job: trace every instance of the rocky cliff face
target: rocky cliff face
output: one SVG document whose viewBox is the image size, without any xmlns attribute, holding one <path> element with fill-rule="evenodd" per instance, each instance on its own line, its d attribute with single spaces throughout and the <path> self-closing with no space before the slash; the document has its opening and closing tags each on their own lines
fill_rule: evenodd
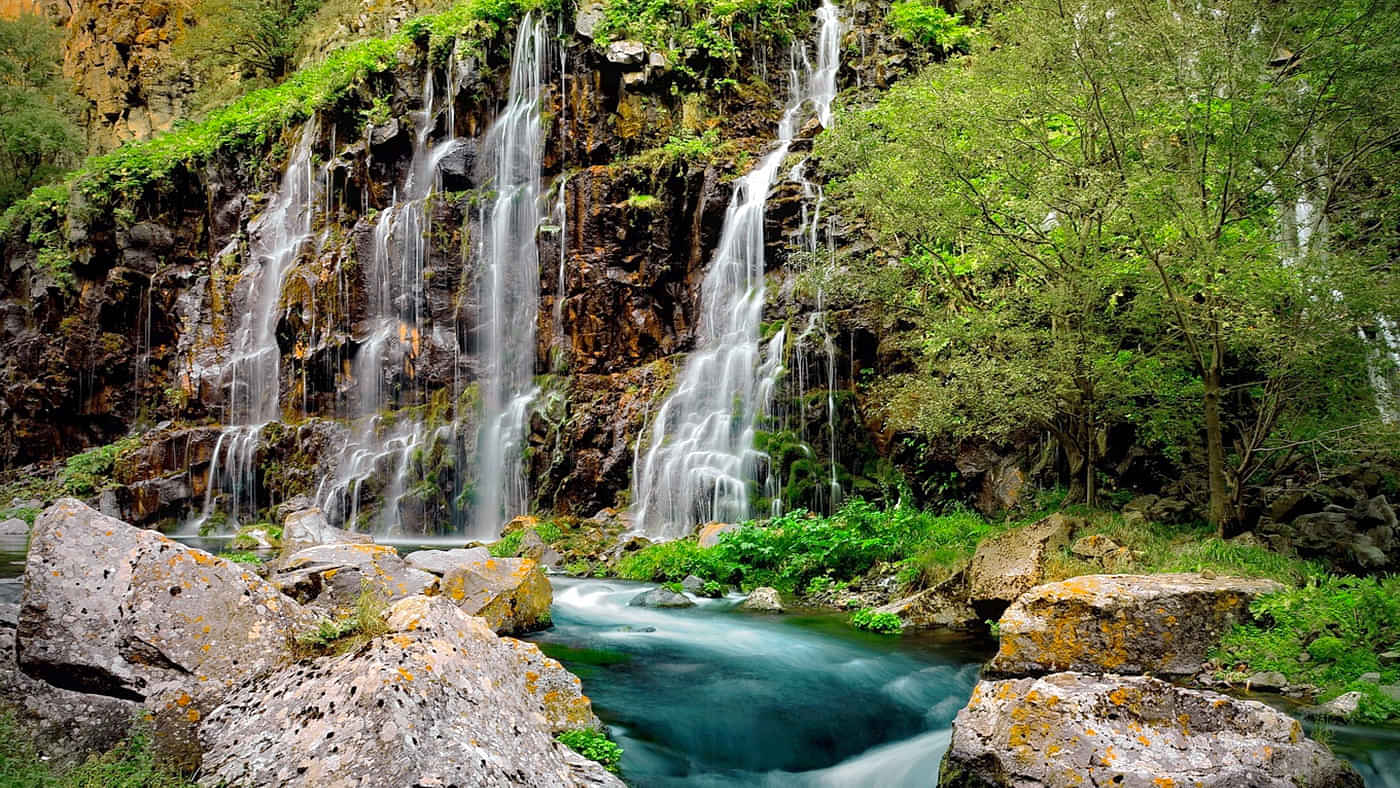
<svg viewBox="0 0 1400 788">
<path fill-rule="evenodd" d="M 56 276 L 25 243 L 5 247 L 0 294 L 4 372 L 0 396 L 0 462 L 10 469 L 65 456 L 142 429 L 144 447 L 120 453 L 115 482 L 101 497 L 108 511 L 145 523 L 184 521 L 222 509 L 229 496 L 247 495 L 252 514 L 299 494 L 315 498 L 332 476 L 346 483 L 335 520 L 367 522 L 383 510 L 414 533 L 458 527 L 472 504 L 481 375 L 482 205 L 493 195 L 486 132 L 503 102 L 509 41 L 503 37 L 483 60 L 428 64 L 426 52 L 365 84 L 357 95 L 255 151 L 221 155 L 206 167 L 179 172 L 115 215 L 90 215 L 74 204 L 62 231 L 74 252 L 68 276 Z M 771 139 L 785 78 L 763 63 L 784 62 L 785 50 L 762 49 L 736 67 L 734 88 L 681 91 L 682 79 L 663 63 L 617 55 L 579 35 L 546 70 L 544 179 L 553 213 L 537 236 L 541 270 L 535 371 L 540 392 L 529 415 L 524 470 L 537 508 L 581 516 L 624 501 L 639 431 L 694 341 L 700 281 L 717 240 L 733 179 Z M 242 434 L 228 432 L 239 383 L 228 375 L 242 320 L 256 306 L 247 281 L 266 214 L 274 209 L 282 171 L 303 142 L 316 180 L 310 243 L 292 261 L 275 298 L 279 421 Z M 69 36 L 90 36 L 92 45 L 69 56 L 93 86 L 111 79 L 113 101 L 93 103 L 113 135 L 156 127 L 157 101 L 139 85 L 183 19 L 157 2 L 73 10 Z M 798 260 L 790 255 L 804 213 L 801 184 L 783 179 L 769 207 L 770 320 L 795 322 L 815 309 L 814 296 L 797 286 Z M 401 247 L 384 251 L 382 226 L 407 192 L 426 140 L 453 140 L 453 150 L 434 163 L 440 186 L 424 202 L 421 263 L 409 267 Z M 847 32 L 849 53 L 840 83 L 880 84 L 903 67 L 867 39 L 882 9 L 860 5 Z M 405 423 L 416 425 L 412 451 L 373 457 L 352 473 L 346 444 L 367 428 L 382 448 Z M 844 389 L 872 343 L 858 330 L 833 342 L 838 389 Z M 370 336 L 379 298 L 416 315 L 387 340 Z M 843 394 L 832 430 L 806 429 L 817 453 L 836 431 L 861 433 L 851 399 Z M 788 421 L 800 442 L 806 427 L 829 423 L 818 403 Z M 786 395 L 797 398 L 828 385 L 825 371 L 814 369 Z M 668 153 L 668 139 L 708 139 L 699 155 Z M 372 372 L 358 362 L 371 352 L 387 354 Z"/>
</svg>

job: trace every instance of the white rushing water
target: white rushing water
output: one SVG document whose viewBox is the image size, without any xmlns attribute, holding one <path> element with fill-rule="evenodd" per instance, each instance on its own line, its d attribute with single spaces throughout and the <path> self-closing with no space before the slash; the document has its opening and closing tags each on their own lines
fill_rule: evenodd
<svg viewBox="0 0 1400 788">
<path fill-rule="evenodd" d="M 780 122 L 776 147 L 749 173 L 737 181 L 724 221 L 720 241 L 702 284 L 696 348 L 687 361 L 674 390 L 657 413 L 647 437 L 648 447 L 634 471 L 634 509 L 638 526 L 655 538 L 675 538 L 687 534 L 695 525 L 710 521 L 739 521 L 749 517 L 750 484 L 763 483 L 765 494 L 774 497 L 776 480 L 766 478 L 767 458 L 754 448 L 755 432 L 770 408 L 785 346 L 785 332 L 780 330 L 764 344 L 759 337 L 765 297 L 765 213 L 769 193 L 802 123 L 812 116 L 829 125 L 839 62 L 841 23 L 836 7 L 825 1 L 818 12 L 819 30 L 816 66 L 812 66 L 802 46 L 794 44 L 790 74 L 791 98 Z"/>
<path fill-rule="evenodd" d="M 530 405 L 536 393 L 532 383 L 536 356 L 536 324 L 539 299 L 539 253 L 535 235 L 544 217 L 541 206 L 541 163 L 544 145 L 541 106 L 544 71 L 547 67 L 548 41 L 544 23 L 528 16 L 521 22 L 512 59 L 508 102 L 490 130 L 487 143 L 494 165 L 494 198 L 485 209 L 482 223 L 484 272 L 481 285 L 483 427 L 478 443 L 476 518 L 469 535 L 474 538 L 495 538 L 506 520 L 527 510 L 529 497 L 526 479 L 521 465 Z"/>
<path fill-rule="evenodd" d="M 456 337 L 430 339 L 424 279 L 432 227 L 432 196 L 440 190 L 439 162 L 457 146 L 452 103 L 460 76 L 455 57 L 446 66 L 447 100 L 439 105 L 432 65 L 425 69 L 420 110 L 414 114 L 415 131 L 409 171 L 401 191 L 396 189 L 390 205 L 377 215 L 372 254 L 364 271 L 366 318 L 356 326 L 357 349 L 352 364 L 352 388 L 347 416 L 354 426 L 334 473 L 324 476 L 317 490 L 317 503 L 334 523 L 382 534 L 395 533 L 400 523 L 400 506 L 411 483 L 413 456 L 431 439 L 443 439 L 442 430 L 429 432 L 419 417 L 402 413 L 387 424 L 383 412 L 420 401 L 416 366 L 430 341 L 444 341 L 455 347 Z M 382 504 L 368 521 L 359 514 L 365 485 L 374 484 Z M 442 114 L 447 114 L 444 134 L 434 138 Z"/>
<path fill-rule="evenodd" d="M 325 189 L 324 174 L 313 162 L 312 149 L 319 130 L 314 117 L 304 125 L 270 205 L 249 225 L 248 258 L 238 277 L 239 302 L 246 305 L 230 343 L 231 355 L 214 371 L 226 392 L 225 426 L 213 453 L 203 509 L 195 527 L 207 522 L 216 511 L 224 511 L 231 526 L 253 516 L 257 512 L 255 455 L 263 427 L 280 417 L 280 350 L 276 335 L 282 288 L 288 273 L 313 239 L 316 210 Z"/>
</svg>

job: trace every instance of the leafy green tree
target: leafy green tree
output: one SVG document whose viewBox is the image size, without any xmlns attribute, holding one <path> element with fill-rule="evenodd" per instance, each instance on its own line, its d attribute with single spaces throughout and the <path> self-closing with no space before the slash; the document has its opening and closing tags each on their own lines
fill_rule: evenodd
<svg viewBox="0 0 1400 788">
<path fill-rule="evenodd" d="M 1211 520 L 1223 528 L 1239 517 L 1245 487 L 1263 466 L 1290 411 L 1314 406 L 1321 360 L 1364 365 L 1355 330 L 1381 310 L 1394 310 L 1395 279 L 1388 263 L 1391 231 L 1370 234 L 1364 223 L 1392 226 L 1395 117 L 1389 101 L 1370 97 L 1362 87 L 1385 64 L 1396 67 L 1390 34 L 1397 12 L 1384 2 L 1283 9 L 1257 0 L 1232 0 L 1187 7 L 1137 0 L 1028 1 L 991 16 L 986 44 L 971 56 L 933 67 L 848 123 L 823 144 L 832 173 L 844 173 L 846 198 L 885 234 L 923 257 L 940 296 L 929 336 L 951 335 L 1003 364 L 956 371 L 952 379 L 983 380 L 987 386 L 933 400 L 951 417 L 977 412 L 982 389 L 1002 390 L 1008 418 L 1027 417 L 1051 431 L 1084 475 L 1084 495 L 1093 500 L 1093 453 L 1107 424 L 1127 421 L 1160 438 L 1201 435 Z M 1324 243 L 1327 216 L 1345 213 L 1346 196 L 1357 183 L 1383 198 L 1354 209 L 1345 243 Z M 1080 436 L 1053 423 L 1068 416 Z"/>
<path fill-rule="evenodd" d="M 38 15 L 26 14 L 12 20 L 0 19 L 0 211 L 73 164 L 82 145 L 82 138 L 72 120 L 73 98 L 64 85 L 59 67 L 61 31 Z"/>
<path fill-rule="evenodd" d="M 319 5 L 319 0 L 196 0 L 191 12 L 196 21 L 176 43 L 173 52 L 176 59 L 190 62 L 206 82 L 216 83 L 231 74 L 241 81 L 255 85 L 278 81 L 290 71 L 304 24 Z"/>
</svg>

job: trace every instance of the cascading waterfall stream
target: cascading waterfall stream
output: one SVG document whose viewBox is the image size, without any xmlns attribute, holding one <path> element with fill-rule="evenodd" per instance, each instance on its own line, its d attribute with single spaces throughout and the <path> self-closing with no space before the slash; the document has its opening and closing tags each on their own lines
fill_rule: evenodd
<svg viewBox="0 0 1400 788">
<path fill-rule="evenodd" d="M 243 302 L 247 305 L 230 344 L 232 353 L 214 372 L 227 391 L 225 427 L 216 444 L 212 457 L 203 510 L 194 527 L 199 530 L 215 514 L 220 492 L 227 494 L 223 509 L 232 526 L 257 512 L 255 455 L 263 427 L 280 416 L 280 350 L 276 336 L 282 287 L 288 273 L 313 236 L 313 219 L 325 186 L 312 159 L 312 147 L 319 129 L 315 118 L 306 123 L 292 152 L 273 201 L 249 227 L 248 260 L 240 275 L 239 288 L 246 288 Z"/>
<path fill-rule="evenodd" d="M 548 42 L 544 23 L 527 14 L 519 29 L 512 59 L 508 103 L 489 131 L 488 146 L 493 155 L 495 200 L 485 209 L 482 224 L 484 273 L 482 283 L 483 374 L 481 384 L 484 420 L 479 442 L 476 520 L 469 535 L 475 538 L 495 538 L 506 520 L 527 510 L 528 498 L 527 483 L 521 465 L 530 404 L 537 392 L 532 383 L 534 373 L 540 259 L 535 235 L 543 219 L 541 204 L 541 170 L 544 146 L 541 103 Z"/>
<path fill-rule="evenodd" d="M 366 320 L 358 327 L 359 345 L 351 368 L 354 387 L 349 415 L 354 419 L 354 427 L 335 474 L 324 477 L 317 491 L 317 502 L 333 522 L 390 534 L 400 524 L 400 503 L 408 490 L 414 453 L 439 435 L 430 434 L 419 418 L 403 416 L 386 427 L 380 414 L 391 406 L 418 400 L 413 391 L 415 365 L 428 339 L 425 303 L 424 273 L 431 230 L 431 198 L 439 189 L 438 163 L 456 147 L 452 99 L 459 77 L 455 57 L 447 63 L 446 133 L 434 141 L 439 116 L 432 66 L 424 72 L 421 108 L 415 115 L 414 145 L 408 175 L 401 193 L 397 189 L 389 206 L 380 212 L 374 231 L 373 253 L 365 272 Z M 362 487 L 373 479 L 383 483 L 380 494 L 383 504 L 371 521 L 362 522 L 359 507 Z M 389 385 L 396 372 L 409 382 L 409 392 Z"/>
<path fill-rule="evenodd" d="M 635 524 L 653 538 L 677 538 L 707 520 L 738 521 L 749 517 L 749 483 L 764 481 L 766 494 L 773 496 L 776 479 L 763 479 L 767 458 L 753 448 L 756 428 L 769 409 L 781 365 L 785 336 L 781 329 L 764 345 L 759 334 L 765 295 L 765 252 L 764 223 L 767 198 L 803 118 L 814 116 L 829 126 L 839 60 L 841 23 L 835 7 L 824 1 L 817 14 L 820 24 L 815 70 L 795 44 L 791 72 L 792 97 L 779 124 L 777 145 L 754 170 L 738 180 L 723 225 L 720 241 L 702 285 L 696 351 L 689 357 L 675 389 L 658 412 L 651 428 L 649 447 L 634 473 Z"/>
</svg>

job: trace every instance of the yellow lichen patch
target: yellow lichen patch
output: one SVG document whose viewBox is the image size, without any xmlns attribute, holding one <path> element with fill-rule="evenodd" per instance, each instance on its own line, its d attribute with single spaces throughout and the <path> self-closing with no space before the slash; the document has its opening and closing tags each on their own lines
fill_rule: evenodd
<svg viewBox="0 0 1400 788">
<path fill-rule="evenodd" d="M 1139 742 L 1145 747 L 1151 747 L 1151 742 L 1148 738 L 1143 735 L 1140 735 L 1135 738 Z"/>
<path fill-rule="evenodd" d="M 401 667 L 397 667 L 396 670 L 399 678 L 404 681 L 412 681 L 414 678 L 413 674 Z"/>
<path fill-rule="evenodd" d="M 186 713 L 186 719 L 191 723 L 197 723 L 201 718 L 200 712 L 194 708 L 189 708 Z"/>
<path fill-rule="evenodd" d="M 1153 778 L 1153 785 L 1157 788 L 1175 788 L 1176 783 L 1173 779 L 1165 777 Z"/>
<path fill-rule="evenodd" d="M 180 707 L 188 706 L 192 701 L 191 697 L 186 693 L 182 691 L 176 699 L 175 704 Z"/>
<path fill-rule="evenodd" d="M 1190 715 L 1186 713 L 1181 713 L 1177 718 L 1182 730 L 1182 734 L 1189 737 L 1191 735 L 1190 722 Z"/>
</svg>

